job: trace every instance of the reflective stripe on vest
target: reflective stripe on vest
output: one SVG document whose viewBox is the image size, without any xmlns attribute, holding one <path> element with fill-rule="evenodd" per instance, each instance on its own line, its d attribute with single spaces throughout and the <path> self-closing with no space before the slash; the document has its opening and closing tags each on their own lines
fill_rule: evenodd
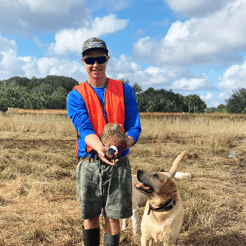
<svg viewBox="0 0 246 246">
<path fill-rule="evenodd" d="M 125 113 L 124 94 L 123 83 L 122 81 L 114 80 L 109 78 L 107 86 L 105 103 L 106 113 L 108 123 L 116 123 L 122 126 L 121 127 L 122 131 L 124 131 Z M 103 129 L 106 124 L 106 121 L 104 117 L 103 110 L 101 104 L 97 95 L 91 86 L 86 82 L 84 82 L 74 87 L 84 99 L 87 109 L 90 121 L 94 130 L 96 134 L 100 137 Z M 93 149 L 87 145 L 87 153 Z M 78 145 L 78 141 L 77 139 L 76 150 L 76 155 L 77 157 Z"/>
</svg>

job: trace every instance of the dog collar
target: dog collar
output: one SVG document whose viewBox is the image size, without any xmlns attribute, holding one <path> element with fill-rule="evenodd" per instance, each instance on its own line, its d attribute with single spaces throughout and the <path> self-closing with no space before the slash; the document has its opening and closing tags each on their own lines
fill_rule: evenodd
<svg viewBox="0 0 246 246">
<path fill-rule="evenodd" d="M 149 215 L 151 210 L 156 211 L 161 210 L 168 211 L 170 210 L 175 206 L 176 202 L 173 198 L 173 196 L 172 194 L 172 198 L 169 199 L 165 204 L 161 205 L 157 208 L 154 208 L 150 203 L 149 205 L 149 209 L 147 213 L 147 215 Z"/>
</svg>

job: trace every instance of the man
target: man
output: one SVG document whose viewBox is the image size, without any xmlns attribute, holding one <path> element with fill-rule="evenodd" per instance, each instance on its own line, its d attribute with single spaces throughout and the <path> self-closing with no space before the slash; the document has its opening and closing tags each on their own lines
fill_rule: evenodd
<svg viewBox="0 0 246 246">
<path fill-rule="evenodd" d="M 100 231 L 99 218 L 102 208 L 105 220 L 104 235 L 104 245 L 119 245 L 120 223 L 119 219 L 127 218 L 132 215 L 131 198 L 132 193 L 131 186 L 131 173 L 130 164 L 127 156 L 129 152 L 129 147 L 133 146 L 137 141 L 141 132 L 141 127 L 136 99 L 132 88 L 127 84 L 106 77 L 106 67 L 110 58 L 106 44 L 103 40 L 96 38 L 91 38 L 84 42 L 82 50 L 82 61 L 88 74 L 88 80 L 74 87 L 74 91 L 70 92 L 67 98 L 67 111 L 77 131 L 78 135 L 76 150 L 76 155 L 80 160 L 77 166 L 76 172 L 77 178 L 77 191 L 80 203 L 81 211 L 81 217 L 84 221 L 83 238 L 85 246 L 97 246 L 100 242 Z M 106 123 L 116 123 L 122 126 L 120 128 L 128 134 L 128 149 L 122 152 L 120 157 L 116 157 L 119 153 L 115 153 L 116 160 L 113 162 L 106 158 L 107 147 L 103 146 L 100 138 L 102 130 Z"/>
</svg>

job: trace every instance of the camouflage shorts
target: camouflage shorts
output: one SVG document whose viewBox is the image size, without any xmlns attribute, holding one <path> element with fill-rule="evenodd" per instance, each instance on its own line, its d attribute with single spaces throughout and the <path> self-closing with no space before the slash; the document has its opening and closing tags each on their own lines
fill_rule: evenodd
<svg viewBox="0 0 246 246">
<path fill-rule="evenodd" d="M 86 219 L 93 218 L 100 215 L 102 208 L 104 217 L 116 219 L 121 219 L 130 217 L 132 214 L 132 190 L 131 173 L 130 164 L 128 158 L 124 160 L 120 160 L 114 167 L 105 163 L 82 161 L 79 162 L 76 169 L 77 183 L 77 192 L 81 210 L 81 218 Z"/>
</svg>

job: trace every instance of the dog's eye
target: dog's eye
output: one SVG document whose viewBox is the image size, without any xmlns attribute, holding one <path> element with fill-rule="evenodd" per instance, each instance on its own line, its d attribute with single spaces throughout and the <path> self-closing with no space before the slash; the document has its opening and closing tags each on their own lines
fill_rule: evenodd
<svg viewBox="0 0 246 246">
<path fill-rule="evenodd" d="M 159 175 L 157 174 L 153 174 L 154 177 L 158 179 L 159 179 Z"/>
</svg>

